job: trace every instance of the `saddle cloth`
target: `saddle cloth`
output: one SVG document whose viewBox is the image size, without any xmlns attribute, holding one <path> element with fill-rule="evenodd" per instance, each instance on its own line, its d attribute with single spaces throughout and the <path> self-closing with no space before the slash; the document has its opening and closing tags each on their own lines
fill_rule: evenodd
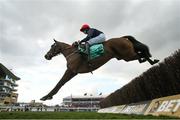
<svg viewBox="0 0 180 120">
<path fill-rule="evenodd" d="M 94 44 L 96 45 L 92 45 L 90 48 L 90 60 L 94 59 L 103 55 L 104 53 L 104 49 L 103 44 Z M 84 53 L 87 54 L 85 52 L 85 48 L 84 47 L 80 47 L 79 45 L 78 49 L 80 53 Z"/>
</svg>

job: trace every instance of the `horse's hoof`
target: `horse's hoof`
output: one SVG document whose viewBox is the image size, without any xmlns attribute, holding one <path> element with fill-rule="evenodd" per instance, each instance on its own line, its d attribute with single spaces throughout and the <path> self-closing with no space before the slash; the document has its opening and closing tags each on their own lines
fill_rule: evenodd
<svg viewBox="0 0 180 120">
<path fill-rule="evenodd" d="M 158 59 L 154 59 L 154 63 L 158 63 L 160 61 Z"/>
<path fill-rule="evenodd" d="M 152 65 L 153 65 L 159 62 L 159 60 L 157 59 L 155 59 L 151 62 L 149 63 Z"/>
<path fill-rule="evenodd" d="M 45 101 L 46 99 L 47 98 L 43 97 L 39 100 Z"/>
<path fill-rule="evenodd" d="M 43 98 L 40 99 L 41 101 L 45 101 L 45 99 Z"/>
<path fill-rule="evenodd" d="M 48 99 L 46 100 L 50 100 L 54 97 L 50 96 L 46 98 Z"/>
<path fill-rule="evenodd" d="M 49 100 L 53 98 L 52 96 L 47 96 L 43 97 L 39 100 L 46 101 L 44 100 Z"/>
</svg>

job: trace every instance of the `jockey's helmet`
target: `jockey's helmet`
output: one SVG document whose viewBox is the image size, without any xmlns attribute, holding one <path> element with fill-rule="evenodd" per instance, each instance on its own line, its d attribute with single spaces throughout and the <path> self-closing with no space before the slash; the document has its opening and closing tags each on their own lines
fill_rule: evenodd
<svg viewBox="0 0 180 120">
<path fill-rule="evenodd" d="M 91 29 L 89 28 L 91 27 L 87 24 L 83 24 L 81 28 L 80 29 L 81 33 L 82 32 L 85 30 Z"/>
</svg>

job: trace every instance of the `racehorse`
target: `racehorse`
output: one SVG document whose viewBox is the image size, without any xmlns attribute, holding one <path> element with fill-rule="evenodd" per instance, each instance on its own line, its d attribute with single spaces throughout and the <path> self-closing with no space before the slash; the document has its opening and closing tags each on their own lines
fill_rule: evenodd
<svg viewBox="0 0 180 120">
<path fill-rule="evenodd" d="M 56 41 L 54 38 L 54 43 L 51 47 L 50 49 L 45 56 L 46 60 L 50 60 L 55 56 L 56 56 L 61 53 L 63 54 L 66 59 L 67 63 L 67 68 L 62 78 L 61 79 L 53 89 L 45 96 L 40 99 L 46 101 L 44 100 L 52 99 L 54 95 L 58 92 L 61 87 L 79 73 L 86 73 L 91 72 L 95 70 L 103 65 L 110 60 L 110 59 L 115 58 L 119 60 L 131 61 L 134 60 L 139 60 L 140 63 L 146 61 L 146 60 L 152 64 L 154 64 L 158 62 L 158 60 L 154 60 L 154 61 L 150 59 L 151 55 L 147 46 L 141 43 L 131 36 L 125 36 L 123 37 L 110 39 L 102 43 L 103 44 L 105 53 L 101 56 L 92 60 L 88 61 L 84 59 L 83 55 L 78 52 L 78 49 L 76 44 L 70 45 L 62 42 Z M 140 61 L 140 58 L 145 58 L 145 61 Z M 140 55 L 138 49 L 142 51 Z"/>
</svg>

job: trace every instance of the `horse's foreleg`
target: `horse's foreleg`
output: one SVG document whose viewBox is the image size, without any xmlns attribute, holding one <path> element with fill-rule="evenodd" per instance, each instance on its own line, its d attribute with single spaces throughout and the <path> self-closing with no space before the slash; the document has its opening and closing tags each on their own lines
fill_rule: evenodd
<svg viewBox="0 0 180 120">
<path fill-rule="evenodd" d="M 61 79 L 51 91 L 45 96 L 40 99 L 41 100 L 46 101 L 44 100 L 51 99 L 52 99 L 53 95 L 55 95 L 63 85 L 67 82 L 72 78 L 78 74 L 71 71 L 72 70 L 67 69 L 65 73 Z"/>
</svg>

